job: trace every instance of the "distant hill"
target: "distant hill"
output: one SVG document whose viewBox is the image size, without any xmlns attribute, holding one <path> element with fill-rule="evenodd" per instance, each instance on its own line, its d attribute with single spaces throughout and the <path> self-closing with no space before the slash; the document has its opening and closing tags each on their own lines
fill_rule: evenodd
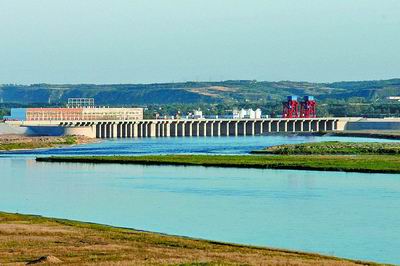
<svg viewBox="0 0 400 266">
<path fill-rule="evenodd" d="M 94 97 L 97 105 L 137 105 L 178 103 L 185 104 L 208 103 L 232 103 L 281 101 L 288 95 L 313 95 L 319 100 L 333 99 L 338 100 L 345 100 L 359 96 L 367 101 L 377 101 L 382 100 L 389 96 L 400 96 L 400 79 L 391 79 L 391 80 L 324 83 L 295 82 L 287 81 L 274 82 L 243 80 L 239 80 L 216 82 L 195 82 L 148 84 L 120 84 L 108 85 L 74 84 L 57 85 L 49 84 L 17 85 L 0 85 L 0 103 L 62 105 L 71 97 Z"/>
</svg>

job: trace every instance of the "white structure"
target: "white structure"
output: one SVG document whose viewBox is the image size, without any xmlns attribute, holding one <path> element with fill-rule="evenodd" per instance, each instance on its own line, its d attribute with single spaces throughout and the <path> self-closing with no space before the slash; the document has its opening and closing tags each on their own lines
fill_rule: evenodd
<svg viewBox="0 0 400 266">
<path fill-rule="evenodd" d="M 195 110 L 194 113 L 193 118 L 196 119 L 202 119 L 203 118 L 203 114 L 201 110 Z"/>
<path fill-rule="evenodd" d="M 400 96 L 390 96 L 386 98 L 390 100 L 395 100 L 400 101 Z"/>
<path fill-rule="evenodd" d="M 255 119 L 255 117 L 256 115 L 254 110 L 252 109 L 248 109 L 247 112 L 247 116 L 245 118 L 251 119 Z"/>
<path fill-rule="evenodd" d="M 260 119 L 262 117 L 262 113 L 261 109 L 257 108 L 255 111 L 255 119 Z"/>
<path fill-rule="evenodd" d="M 232 118 L 235 119 L 239 119 L 240 118 L 240 114 L 239 110 L 235 109 L 234 109 L 232 113 Z"/>
<path fill-rule="evenodd" d="M 233 110 L 232 118 L 235 119 L 260 119 L 262 116 L 262 112 L 259 108 L 254 111 L 253 109 L 246 109 L 248 110 L 242 109 L 239 112 L 237 109 Z"/>
<path fill-rule="evenodd" d="M 239 118 L 242 119 L 246 117 L 247 113 L 248 112 L 244 109 L 241 109 L 239 113 Z"/>
</svg>

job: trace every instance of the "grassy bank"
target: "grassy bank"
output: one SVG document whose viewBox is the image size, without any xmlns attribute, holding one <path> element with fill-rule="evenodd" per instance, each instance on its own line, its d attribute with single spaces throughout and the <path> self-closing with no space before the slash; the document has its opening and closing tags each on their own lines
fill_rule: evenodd
<svg viewBox="0 0 400 266">
<path fill-rule="evenodd" d="M 113 227 L 103 225 L 59 219 L 46 218 L 38 216 L 14 214 L 0 212 L 0 264 L 24 264 L 35 260 L 43 256 L 51 256 L 50 260 L 58 260 L 65 264 L 94 265 L 179 265 L 326 265 L 376 265 L 378 264 L 343 259 L 315 254 L 239 245 L 180 237 Z"/>
<path fill-rule="evenodd" d="M 317 154 L 322 155 L 331 154 L 360 155 L 364 154 L 395 155 L 400 155 L 400 142 L 387 143 L 377 142 L 368 143 L 352 142 L 326 141 L 328 142 L 305 143 L 297 144 L 288 144 L 268 147 L 263 150 L 251 152 L 257 154 L 268 154 L 291 155 L 304 155 Z"/>
<path fill-rule="evenodd" d="M 89 163 L 109 163 L 132 164 L 155 165 L 188 165 L 203 166 L 226 167 L 255 168 L 289 169 L 304 170 L 348 171 L 353 172 L 386 173 L 400 173 L 400 156 L 394 155 L 357 155 L 353 156 L 337 155 L 275 155 L 271 156 L 247 155 L 242 156 L 228 155 L 155 155 L 153 156 L 99 156 L 53 157 L 37 158 L 36 161 L 49 162 L 66 162 Z"/>
<path fill-rule="evenodd" d="M 4 136 L 0 136 L 0 151 L 20 150 L 27 149 L 50 148 L 62 146 L 67 145 L 71 145 L 85 143 L 89 142 L 89 139 L 79 136 L 50 137 L 32 137 L 17 135 L 8 135 Z"/>
</svg>

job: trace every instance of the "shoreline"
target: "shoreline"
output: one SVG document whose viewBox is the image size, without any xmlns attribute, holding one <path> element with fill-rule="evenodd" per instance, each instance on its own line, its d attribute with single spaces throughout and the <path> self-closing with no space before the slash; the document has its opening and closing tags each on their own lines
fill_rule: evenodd
<svg viewBox="0 0 400 266">
<path fill-rule="evenodd" d="M 400 133 L 399 131 L 383 130 L 366 130 L 348 131 L 344 130 L 346 131 L 327 132 L 323 135 L 328 136 L 337 136 L 342 137 L 340 136 L 347 137 L 361 137 L 370 138 L 385 139 L 400 140 Z"/>
<path fill-rule="evenodd" d="M 6 135 L 0 135 L 0 153 L 4 152 L 21 151 L 28 151 L 42 149 L 46 149 L 68 147 L 78 145 L 88 144 L 98 142 L 98 140 L 89 138 L 82 136 L 60 136 L 62 137 L 54 136 L 29 136 L 13 134 Z"/>
<path fill-rule="evenodd" d="M 177 264 L 225 265 L 238 264 L 259 265 L 267 261 L 273 265 L 291 264 L 302 265 L 318 265 L 322 264 L 329 265 L 384 265 L 380 263 L 342 258 L 314 253 L 231 243 L 151 232 L 147 231 L 65 219 L 51 218 L 35 215 L 9 213 L 0 211 L 0 240 L 0 263 L 29 263 L 45 256 L 54 258 L 62 262 L 75 264 L 80 263 L 84 264 L 111 263 L 164 264 Z M 9 251 L 8 243 L 13 243 L 13 252 Z"/>
<path fill-rule="evenodd" d="M 64 157 L 60 156 L 44 157 L 37 157 L 36 162 L 63 163 L 119 164 L 156 165 L 189 166 L 235 168 L 277 169 L 286 170 L 332 171 L 349 172 L 372 173 L 400 174 L 400 156 L 394 155 L 293 155 L 273 155 L 269 156 L 261 155 L 149 155 L 147 156 L 72 156 Z"/>
<path fill-rule="evenodd" d="M 400 131 L 388 130 L 346 130 L 342 131 L 329 131 L 307 132 L 270 132 L 263 135 L 266 136 L 276 136 L 280 135 L 295 136 L 325 136 L 346 137 L 369 138 L 383 139 L 400 140 Z"/>
</svg>

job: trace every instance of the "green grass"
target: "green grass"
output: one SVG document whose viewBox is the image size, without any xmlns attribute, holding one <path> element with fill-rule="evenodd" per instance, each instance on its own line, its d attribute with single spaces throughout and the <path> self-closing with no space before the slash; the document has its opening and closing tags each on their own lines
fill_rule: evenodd
<svg viewBox="0 0 400 266">
<path fill-rule="evenodd" d="M 48 144 L 36 143 L 1 143 L 0 146 L 0 150 L 7 151 L 11 150 L 28 149 L 34 149 L 48 147 L 52 147 L 52 146 Z"/>
<path fill-rule="evenodd" d="M 305 170 L 345 171 L 352 172 L 387 173 L 400 173 L 400 155 L 303 155 L 242 155 L 238 156 L 234 155 L 155 155 L 151 156 L 88 156 L 66 157 L 51 157 L 37 158 L 36 161 L 53 162 L 97 163 L 143 164 L 144 165 L 185 165 L 223 167 L 256 168 L 288 169 Z"/>
<path fill-rule="evenodd" d="M 59 144 L 69 145 L 72 145 L 77 143 L 77 138 L 74 136 L 65 136 L 64 139 L 64 141 Z"/>
<path fill-rule="evenodd" d="M 49 148 L 50 148 L 62 145 L 70 145 L 77 144 L 77 138 L 74 136 L 67 136 L 63 137 L 58 137 L 53 140 L 50 138 L 46 140 L 41 140 L 41 141 L 33 139 L 32 141 L 26 142 L 9 142 L 11 143 L 0 142 L 0 151 L 8 151 L 13 150 L 28 149 Z"/>
<path fill-rule="evenodd" d="M 353 155 L 368 154 L 375 154 L 400 155 L 400 142 L 383 143 L 381 142 L 348 142 L 330 141 L 325 142 L 308 143 L 296 144 L 288 144 L 268 147 L 263 150 L 257 151 L 252 152 L 258 154 L 270 154 L 291 155 L 304 154 L 306 155 L 317 154 L 321 155 L 326 154 L 349 154 Z"/>
</svg>

